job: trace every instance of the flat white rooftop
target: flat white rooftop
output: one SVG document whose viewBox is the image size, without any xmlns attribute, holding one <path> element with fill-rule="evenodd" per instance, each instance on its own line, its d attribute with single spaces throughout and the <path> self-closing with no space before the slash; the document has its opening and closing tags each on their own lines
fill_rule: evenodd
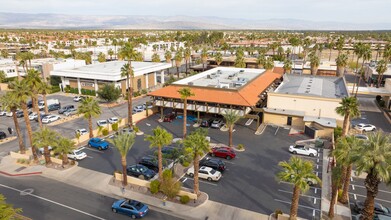
<svg viewBox="0 0 391 220">
<path fill-rule="evenodd" d="M 236 68 L 230 67 L 217 67 L 210 70 L 202 72 L 184 79 L 175 82 L 172 84 L 181 85 L 186 85 L 204 87 L 209 87 L 231 89 L 237 89 L 242 87 L 265 72 L 265 70 L 263 69 Z"/>
</svg>

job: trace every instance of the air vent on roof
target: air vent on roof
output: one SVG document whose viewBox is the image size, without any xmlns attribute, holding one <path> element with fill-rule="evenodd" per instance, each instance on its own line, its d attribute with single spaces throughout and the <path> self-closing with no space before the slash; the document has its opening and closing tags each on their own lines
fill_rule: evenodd
<svg viewBox="0 0 391 220">
<path fill-rule="evenodd" d="M 311 91 L 308 90 L 306 91 L 305 92 L 305 93 L 309 93 Z"/>
<path fill-rule="evenodd" d="M 194 83 L 192 82 L 188 82 L 188 85 L 194 85 Z"/>
<path fill-rule="evenodd" d="M 221 70 L 217 70 L 217 74 L 222 74 L 222 71 Z"/>
</svg>

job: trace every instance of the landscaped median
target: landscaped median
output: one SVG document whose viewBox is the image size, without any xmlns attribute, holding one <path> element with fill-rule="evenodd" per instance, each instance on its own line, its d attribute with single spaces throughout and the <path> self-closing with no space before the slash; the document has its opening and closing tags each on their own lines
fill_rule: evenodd
<svg viewBox="0 0 391 220">
<path fill-rule="evenodd" d="M 6 143 L 14 140 L 18 137 L 14 136 L 10 136 L 12 137 L 8 137 L 4 139 L 0 140 L 0 144 Z"/>
</svg>

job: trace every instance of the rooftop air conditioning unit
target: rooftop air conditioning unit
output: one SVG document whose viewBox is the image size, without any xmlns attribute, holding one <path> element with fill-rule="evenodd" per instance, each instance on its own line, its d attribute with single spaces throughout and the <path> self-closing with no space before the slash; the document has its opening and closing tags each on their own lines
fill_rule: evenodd
<svg viewBox="0 0 391 220">
<path fill-rule="evenodd" d="M 211 79 L 211 75 L 207 75 L 207 78 L 210 79 Z"/>
<path fill-rule="evenodd" d="M 217 74 L 222 74 L 222 71 L 221 70 L 217 70 Z"/>
<path fill-rule="evenodd" d="M 194 85 L 194 83 L 192 82 L 188 82 L 188 85 Z"/>
<path fill-rule="evenodd" d="M 241 70 L 238 72 L 243 74 L 244 72 L 244 70 Z"/>
</svg>

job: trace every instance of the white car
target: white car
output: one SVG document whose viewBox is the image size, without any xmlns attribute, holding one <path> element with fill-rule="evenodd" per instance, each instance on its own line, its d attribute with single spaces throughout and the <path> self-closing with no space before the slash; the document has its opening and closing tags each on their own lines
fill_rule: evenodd
<svg viewBox="0 0 391 220">
<path fill-rule="evenodd" d="M 39 148 L 38 150 L 40 154 L 44 154 L 44 147 Z M 54 149 L 50 146 L 48 146 L 48 150 L 51 151 Z"/>
<path fill-rule="evenodd" d="M 12 117 L 13 115 L 13 113 L 11 112 L 7 112 L 6 115 L 8 117 Z"/>
<path fill-rule="evenodd" d="M 29 115 L 29 120 L 35 120 L 38 116 L 39 115 L 35 112 L 31 112 Z"/>
<path fill-rule="evenodd" d="M 98 119 L 97 124 L 99 127 L 107 126 L 108 123 L 107 120 L 99 120 Z"/>
<path fill-rule="evenodd" d="M 79 129 L 75 130 L 76 135 L 77 134 L 80 134 L 80 136 L 87 134 L 88 134 L 88 131 L 84 128 Z"/>
<path fill-rule="evenodd" d="M 294 154 L 298 154 L 305 155 L 313 157 L 317 156 L 318 153 L 317 150 L 316 150 L 305 145 L 299 144 L 295 144 L 297 145 L 291 145 L 289 148 L 289 152 L 293 153 Z"/>
<path fill-rule="evenodd" d="M 78 102 L 83 100 L 85 98 L 82 96 L 75 96 L 73 99 L 73 101 Z"/>
<path fill-rule="evenodd" d="M 42 123 L 46 123 L 44 124 L 50 123 L 56 121 L 60 119 L 60 116 L 56 115 L 50 115 L 48 116 L 47 116 L 42 119 Z"/>
<path fill-rule="evenodd" d="M 144 111 L 144 106 L 142 105 L 137 105 L 139 106 L 135 106 L 133 109 L 133 111 L 138 112 L 136 113 Z"/>
<path fill-rule="evenodd" d="M 222 176 L 220 172 L 213 169 L 213 168 L 203 166 L 199 169 L 198 174 L 200 179 L 201 178 L 205 179 L 209 181 L 218 181 Z M 186 173 L 188 175 L 191 177 L 195 176 L 194 175 L 194 167 L 190 167 Z"/>
<path fill-rule="evenodd" d="M 372 131 L 376 130 L 376 127 L 374 125 L 361 123 L 359 125 L 358 123 L 355 127 L 356 130 L 363 131 Z"/>
<path fill-rule="evenodd" d="M 118 123 L 119 121 L 120 120 L 116 117 L 112 117 L 107 120 L 110 124 Z"/>
<path fill-rule="evenodd" d="M 83 148 L 78 149 L 74 150 L 68 154 L 67 155 L 68 158 L 70 159 L 77 160 L 81 160 L 87 157 L 87 154 L 81 150 L 85 149 Z"/>
<path fill-rule="evenodd" d="M 71 108 L 67 110 L 63 113 L 65 116 L 69 116 L 77 114 L 77 109 L 73 108 Z"/>
<path fill-rule="evenodd" d="M 3 110 L 0 111 L 0 116 L 5 116 L 7 113 L 7 111 Z"/>
</svg>

